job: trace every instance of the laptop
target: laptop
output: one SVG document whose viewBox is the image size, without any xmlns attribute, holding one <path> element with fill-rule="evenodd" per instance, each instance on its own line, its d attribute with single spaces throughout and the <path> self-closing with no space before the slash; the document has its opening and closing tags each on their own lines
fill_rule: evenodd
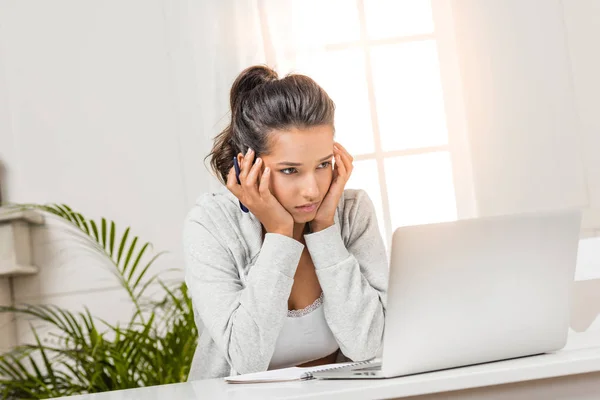
<svg viewBox="0 0 600 400">
<path fill-rule="evenodd" d="M 393 234 L 385 328 L 380 362 L 332 369 L 313 373 L 314 378 L 326 379 L 389 378 L 545 353 L 561 349 L 566 343 L 569 325 L 569 300 L 576 264 L 581 217 L 579 209 L 552 212 L 491 217 L 398 228 Z"/>
</svg>

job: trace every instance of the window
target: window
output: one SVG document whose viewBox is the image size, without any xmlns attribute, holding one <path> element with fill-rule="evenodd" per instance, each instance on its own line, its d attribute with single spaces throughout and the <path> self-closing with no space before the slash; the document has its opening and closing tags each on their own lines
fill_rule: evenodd
<svg viewBox="0 0 600 400">
<path fill-rule="evenodd" d="M 447 33 L 451 31 L 449 6 L 446 0 L 344 0 L 316 1 L 298 0 L 293 3 L 295 32 L 300 32 L 293 71 L 311 76 L 324 87 L 336 103 L 336 139 L 346 147 L 355 158 L 355 168 L 348 187 L 366 189 L 375 205 L 380 228 L 389 245 L 394 228 L 401 226 L 446 221 L 475 214 L 465 141 L 460 135 L 465 133 L 460 121 L 460 95 L 456 62 Z M 440 67 L 444 58 L 444 72 Z M 321 51 L 306 50 L 317 48 Z"/>
</svg>

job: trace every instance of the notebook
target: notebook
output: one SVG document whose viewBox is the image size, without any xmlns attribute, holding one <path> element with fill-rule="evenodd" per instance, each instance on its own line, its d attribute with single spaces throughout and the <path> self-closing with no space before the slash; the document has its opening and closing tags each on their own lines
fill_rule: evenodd
<svg viewBox="0 0 600 400">
<path fill-rule="evenodd" d="M 374 361 L 370 360 L 371 361 L 353 362 L 330 364 L 313 367 L 292 367 L 247 374 L 235 376 L 232 376 L 224 378 L 227 383 L 237 384 L 246 383 L 261 383 L 278 382 L 301 381 L 314 379 L 313 373 L 319 371 L 329 371 L 350 366 L 355 367 L 353 366 L 365 365 Z"/>
</svg>

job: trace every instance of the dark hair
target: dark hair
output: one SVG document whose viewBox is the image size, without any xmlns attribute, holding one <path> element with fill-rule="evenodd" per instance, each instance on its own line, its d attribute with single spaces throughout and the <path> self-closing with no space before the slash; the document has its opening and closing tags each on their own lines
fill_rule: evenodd
<svg viewBox="0 0 600 400">
<path fill-rule="evenodd" d="M 212 169 L 224 184 L 233 165 L 233 158 L 241 151 L 244 155 L 249 147 L 258 155 L 268 155 L 268 134 L 273 130 L 284 130 L 294 128 L 306 128 L 319 125 L 333 125 L 335 105 L 325 91 L 311 78 L 298 74 L 292 74 L 280 79 L 275 71 L 265 66 L 253 66 L 244 70 L 233 83 L 230 94 L 231 122 L 214 140 L 213 147 L 209 156 Z"/>
</svg>

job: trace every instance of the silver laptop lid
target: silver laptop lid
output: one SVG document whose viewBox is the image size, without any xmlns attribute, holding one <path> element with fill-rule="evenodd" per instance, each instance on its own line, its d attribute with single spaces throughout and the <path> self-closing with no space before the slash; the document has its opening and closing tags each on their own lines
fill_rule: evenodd
<svg viewBox="0 0 600 400">
<path fill-rule="evenodd" d="M 580 210 L 494 217 L 398 228 L 393 235 L 383 357 L 383 375 L 395 376 L 460 366 L 552 351 L 564 347 L 569 323 L 569 293 L 574 275 L 581 217 Z"/>
</svg>

